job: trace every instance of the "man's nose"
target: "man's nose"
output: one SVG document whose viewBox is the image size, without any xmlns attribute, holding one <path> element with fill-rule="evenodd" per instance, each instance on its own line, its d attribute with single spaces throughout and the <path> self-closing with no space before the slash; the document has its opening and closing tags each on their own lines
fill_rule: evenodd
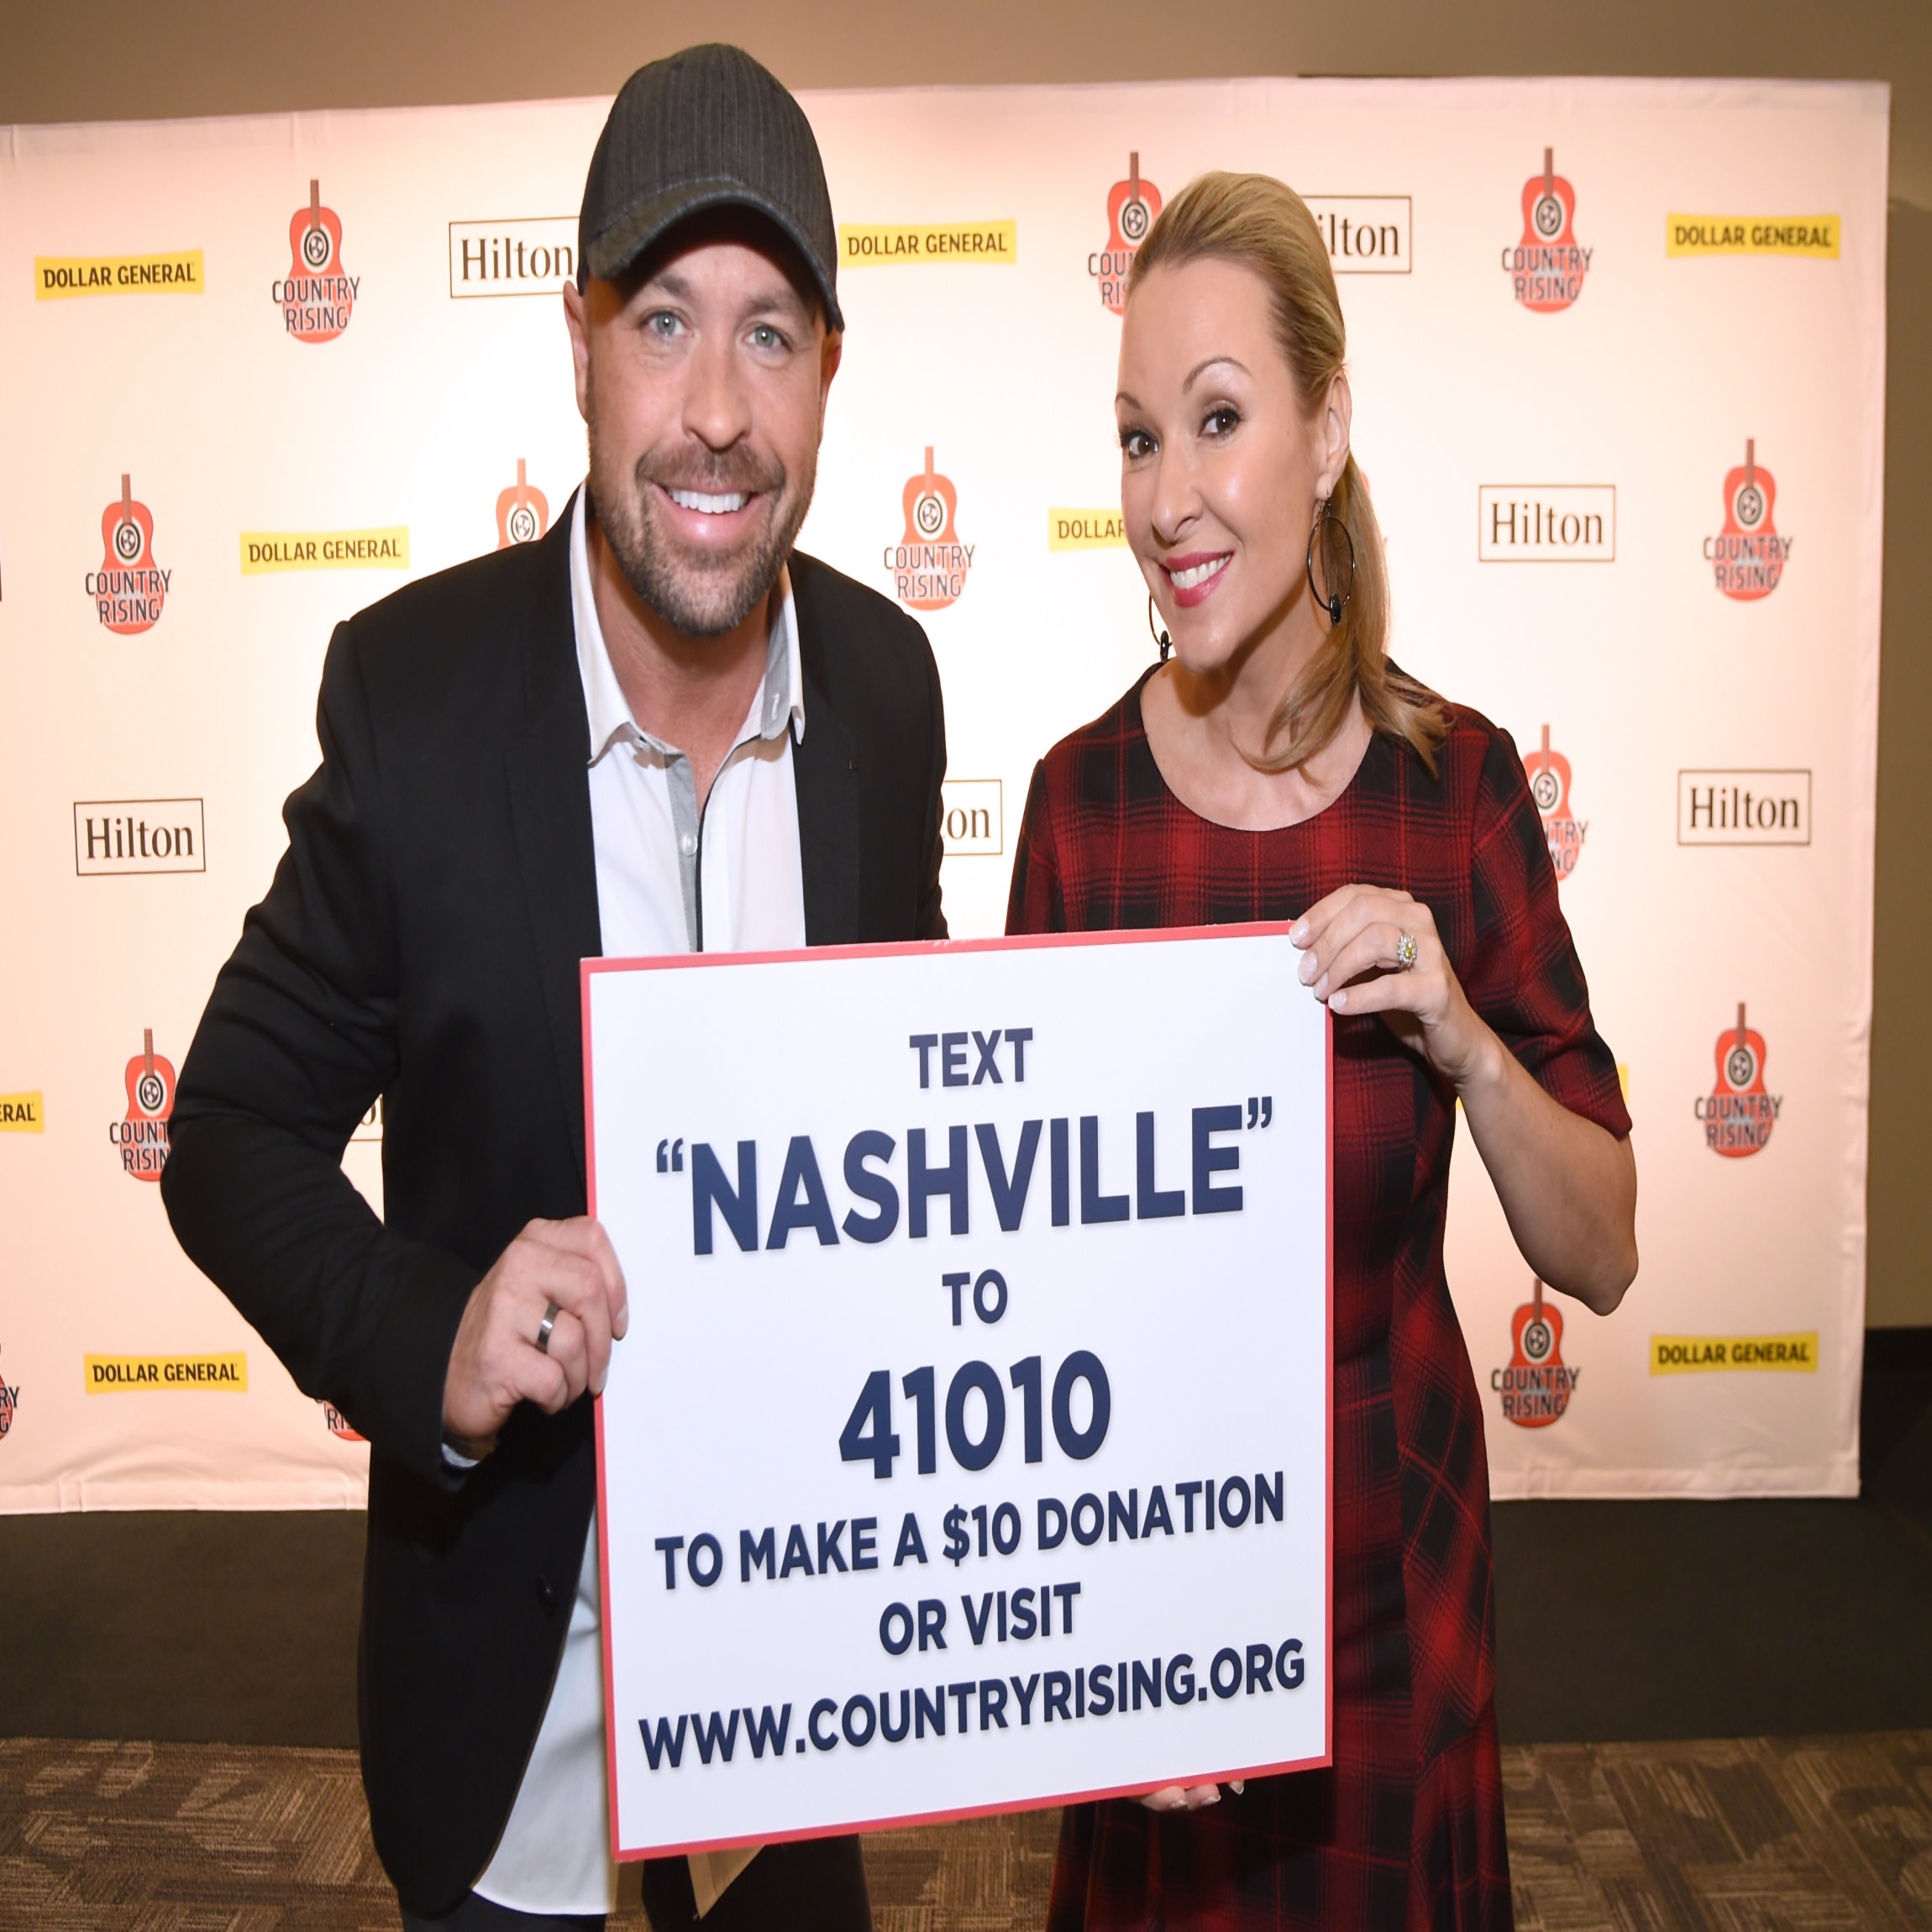
<svg viewBox="0 0 1932 1932">
<path fill-rule="evenodd" d="M 715 450 L 728 449 L 750 431 L 752 418 L 748 392 L 732 344 L 714 339 L 703 342 L 687 364 L 687 384 L 683 418 L 685 430 Z"/>
</svg>

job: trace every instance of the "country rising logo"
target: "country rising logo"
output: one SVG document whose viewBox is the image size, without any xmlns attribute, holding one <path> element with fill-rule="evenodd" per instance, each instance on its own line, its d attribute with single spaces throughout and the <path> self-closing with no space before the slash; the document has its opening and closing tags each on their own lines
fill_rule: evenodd
<svg viewBox="0 0 1932 1932">
<path fill-rule="evenodd" d="M 1745 462 L 1726 472 L 1724 488 L 1725 522 L 1719 533 L 1704 540 L 1704 555 L 1713 565 L 1716 588 L 1734 601 L 1753 601 L 1767 596 L 1778 585 L 1794 539 L 1777 534 L 1775 526 L 1776 483 L 1771 473 L 1756 462 L 1754 438 L 1746 439 Z"/>
<path fill-rule="evenodd" d="M 118 1149 L 125 1172 L 136 1179 L 158 1184 L 169 1152 L 168 1124 L 176 1094 L 176 1075 L 172 1062 L 155 1052 L 153 1030 L 144 1029 L 144 1051 L 128 1061 L 124 1074 L 128 1108 L 124 1118 L 109 1124 L 108 1139 Z"/>
<path fill-rule="evenodd" d="M 3 1379 L 0 1379 L 0 1440 L 3 1440 L 9 1432 L 17 1413 L 19 1394 L 19 1384 L 8 1384 Z"/>
<path fill-rule="evenodd" d="M 908 480 L 903 493 L 905 526 L 902 541 L 883 550 L 885 565 L 893 574 L 895 596 L 911 610 L 938 611 L 953 604 L 963 592 L 977 546 L 959 542 L 955 528 L 958 495 L 950 479 L 935 470 L 933 448 L 926 448 L 923 471 Z"/>
<path fill-rule="evenodd" d="M 287 277 L 271 283 L 271 297 L 282 312 L 287 334 L 305 344 L 323 344 L 337 339 L 349 327 L 361 278 L 347 274 L 342 262 L 343 227 L 336 211 L 321 204 L 318 181 L 311 179 L 307 207 L 297 208 L 288 225 L 291 262 Z"/>
<path fill-rule="evenodd" d="M 1107 196 L 1108 239 L 1104 247 L 1088 256 L 1088 273 L 1095 280 L 1101 305 L 1116 316 L 1123 312 L 1129 271 L 1135 255 L 1163 205 L 1160 192 L 1153 183 L 1140 176 L 1138 151 L 1130 152 L 1127 177 L 1113 183 Z"/>
<path fill-rule="evenodd" d="M 354 1429 L 341 1411 L 333 1404 L 324 1399 L 318 1401 L 324 1425 L 331 1435 L 342 1441 L 353 1443 L 364 1443 L 367 1439 Z"/>
<path fill-rule="evenodd" d="M 1546 723 L 1541 728 L 1540 749 L 1524 762 L 1532 797 L 1543 820 L 1551 863 L 1559 880 L 1566 879 L 1576 867 L 1588 828 L 1588 822 L 1575 818 L 1571 801 L 1572 768 L 1567 758 L 1551 749 L 1550 727 Z"/>
<path fill-rule="evenodd" d="M 172 573 L 158 566 L 153 553 L 154 521 L 148 505 L 132 498 L 130 475 L 122 474 L 119 500 L 108 503 L 101 520 L 104 557 L 100 570 L 86 573 L 84 583 L 101 625 L 120 636 L 134 636 L 150 630 L 161 617 Z"/>
<path fill-rule="evenodd" d="M 497 550 L 539 539 L 549 531 L 549 511 L 546 496 L 528 482 L 526 459 L 517 459 L 517 478 L 514 486 L 501 491 L 496 498 Z"/>
<path fill-rule="evenodd" d="M 1534 1279 L 1532 1302 L 1517 1307 L 1511 1321 L 1512 1356 L 1509 1366 L 1492 1370 L 1492 1389 L 1499 1394 L 1504 1419 L 1523 1428 L 1542 1428 L 1555 1423 L 1564 1415 L 1580 1378 L 1580 1369 L 1563 1364 L 1560 1353 L 1563 1325 L 1561 1310 L 1545 1303 L 1542 1282 Z"/>
<path fill-rule="evenodd" d="M 1519 242 L 1501 250 L 1502 265 L 1509 276 L 1515 300 L 1532 313 L 1554 313 L 1567 308 L 1580 297 L 1594 249 L 1579 245 L 1574 230 L 1576 194 L 1571 181 L 1554 171 L 1553 149 L 1545 148 L 1542 172 L 1525 182 L 1520 197 L 1524 228 Z"/>
<path fill-rule="evenodd" d="M 1719 1034 L 1715 1048 L 1716 1078 L 1712 1093 L 1696 1100 L 1694 1113 L 1704 1126 L 1707 1146 L 1723 1158 L 1735 1159 L 1755 1155 L 1767 1146 L 1782 1109 L 1782 1098 L 1767 1091 L 1765 1075 L 1767 1049 L 1762 1034 L 1746 1026 L 1746 1003 L 1739 1001 L 1735 1026 Z"/>
</svg>

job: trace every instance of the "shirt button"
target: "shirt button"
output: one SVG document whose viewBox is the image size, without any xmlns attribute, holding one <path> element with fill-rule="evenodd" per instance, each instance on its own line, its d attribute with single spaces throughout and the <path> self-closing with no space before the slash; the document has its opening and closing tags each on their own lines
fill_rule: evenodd
<svg viewBox="0 0 1932 1932">
<path fill-rule="evenodd" d="M 679 843 L 680 852 L 686 857 L 691 856 L 696 853 L 697 846 L 696 837 L 693 833 L 687 832 L 680 835 Z"/>
<path fill-rule="evenodd" d="M 554 1614 L 556 1607 L 556 1593 L 549 1582 L 541 1575 L 535 1578 L 535 1593 L 539 1606 L 547 1615 Z"/>
</svg>

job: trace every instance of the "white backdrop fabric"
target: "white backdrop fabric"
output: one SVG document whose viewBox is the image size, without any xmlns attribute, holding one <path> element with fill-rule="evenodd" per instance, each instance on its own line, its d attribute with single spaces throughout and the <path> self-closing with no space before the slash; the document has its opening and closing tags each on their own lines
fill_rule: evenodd
<svg viewBox="0 0 1932 1932">
<path fill-rule="evenodd" d="M 1471 1146 L 1457 1158 L 1447 1251 L 1502 1496 L 1855 1493 L 1863 1281 L 1882 476 L 1887 92 L 1882 87 L 1737 81 L 1261 81 L 810 94 L 841 229 L 846 339 L 805 547 L 920 612 L 943 673 L 951 751 L 946 904 L 956 934 L 998 932 L 1029 773 L 1049 743 L 1111 705 L 1151 654 L 1142 582 L 1117 536 L 1118 457 L 1112 423 L 1118 270 L 1158 200 L 1210 166 L 1271 171 L 1309 196 L 1331 244 L 1349 330 L 1356 442 L 1388 539 L 1399 660 L 1512 731 L 1532 770 L 1599 1024 L 1625 1068 L 1641 1173 L 1641 1275 L 1614 1319 L 1541 1300 Z M 603 100 L 6 132 L 0 146 L 0 760 L 8 940 L 0 963 L 0 1509 L 356 1505 L 369 1452 L 309 1399 L 172 1242 L 155 1185 L 174 1079 L 214 974 L 283 848 L 280 803 L 314 764 L 313 696 L 333 622 L 400 584 L 548 526 L 584 469 L 558 289 Z M 348 1149 L 348 1172 L 380 1203 L 380 1117 Z"/>
</svg>

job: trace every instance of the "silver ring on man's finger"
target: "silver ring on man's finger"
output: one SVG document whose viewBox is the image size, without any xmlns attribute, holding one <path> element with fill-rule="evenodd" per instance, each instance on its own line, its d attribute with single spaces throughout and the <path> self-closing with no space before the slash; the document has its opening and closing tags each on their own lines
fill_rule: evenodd
<svg viewBox="0 0 1932 1932">
<path fill-rule="evenodd" d="M 1414 933 L 1404 931 L 1399 933 L 1395 949 L 1397 969 L 1404 972 L 1411 970 L 1417 962 L 1417 942 Z"/>
<path fill-rule="evenodd" d="M 534 1340 L 534 1345 L 540 1352 L 547 1353 L 558 1315 L 562 1310 L 562 1305 L 553 1299 L 549 1302 Z"/>
</svg>

